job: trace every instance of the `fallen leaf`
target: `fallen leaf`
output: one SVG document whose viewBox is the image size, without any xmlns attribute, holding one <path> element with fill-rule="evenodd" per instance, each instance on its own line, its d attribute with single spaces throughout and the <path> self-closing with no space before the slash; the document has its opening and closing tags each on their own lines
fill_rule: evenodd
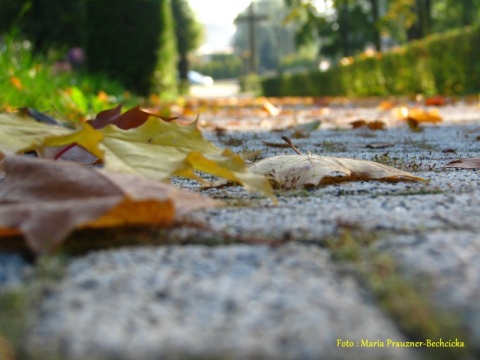
<svg viewBox="0 0 480 360">
<path fill-rule="evenodd" d="M 336 157 L 329 157 L 314 155 L 280 155 L 261 160 L 250 167 L 250 170 L 255 173 L 264 175 L 270 178 L 275 188 L 281 188 L 286 190 L 308 188 L 316 187 L 324 185 L 349 181 L 384 181 L 388 182 L 409 181 L 425 181 L 425 180 L 412 174 L 371 161 Z"/>
<path fill-rule="evenodd" d="M 310 132 L 317 130 L 320 126 L 321 125 L 321 121 L 319 120 L 313 120 L 313 121 L 306 123 L 300 124 L 294 127 L 294 130 L 300 130 Z"/>
<path fill-rule="evenodd" d="M 265 146 L 277 148 L 291 148 L 291 145 L 288 144 L 284 142 L 282 143 L 269 142 L 267 141 L 262 141 L 262 142 Z"/>
<path fill-rule="evenodd" d="M 377 120 L 376 120 L 368 123 L 367 126 L 370 130 L 375 130 L 373 131 L 380 130 L 385 130 L 386 126 L 386 125 L 383 121 Z"/>
<path fill-rule="evenodd" d="M 83 152 L 91 155 L 95 160 L 103 157 L 103 152 L 99 147 L 100 142 L 103 140 L 104 136 L 102 132 L 96 130 L 87 123 L 82 123 L 79 129 L 66 135 L 60 136 L 49 137 L 44 140 L 43 146 L 47 148 L 43 151 L 43 154 L 52 152 L 51 156 L 45 156 L 48 158 L 53 158 L 56 160 L 61 159 L 80 162 L 86 164 L 91 164 L 95 162 L 85 160 L 82 158 L 69 157 L 69 153 L 74 153 L 76 148 L 79 153 L 79 146 L 83 151 Z M 57 146 L 56 151 L 52 151 L 53 148 Z"/>
<path fill-rule="evenodd" d="M 35 252 L 39 254 L 54 250 L 76 228 L 100 228 L 130 225 L 154 225 L 167 226 L 173 222 L 176 217 L 194 209 L 213 206 L 217 204 L 214 200 L 167 185 L 130 175 L 112 173 L 107 171 L 90 168 L 69 162 L 35 159 L 22 156 L 5 156 L 4 163 L 6 177 L 0 188 L 0 238 L 15 235 L 22 235 L 26 238 L 28 246 Z"/>
<path fill-rule="evenodd" d="M 413 109 L 409 109 L 407 119 L 411 119 L 416 121 L 420 123 L 428 122 L 430 123 L 434 123 L 441 122 L 442 120 L 437 109 L 433 109 L 429 111 L 417 108 L 411 108 Z"/>
<path fill-rule="evenodd" d="M 114 121 L 120 117 L 123 104 L 120 104 L 114 108 L 101 111 L 96 115 L 95 119 L 86 121 L 91 125 L 91 126 L 97 129 L 102 128 L 106 126 L 114 123 Z"/>
<path fill-rule="evenodd" d="M 353 129 L 354 129 L 366 126 L 367 125 L 367 121 L 365 120 L 355 120 L 350 123 Z"/>
<path fill-rule="evenodd" d="M 139 106 L 133 108 L 121 114 L 121 109 L 122 105 L 119 105 L 112 109 L 106 110 L 99 113 L 94 120 L 89 120 L 88 122 L 93 128 L 99 129 L 109 125 L 115 125 L 121 129 L 127 130 L 141 126 L 147 121 L 150 116 L 156 117 L 168 122 L 176 119 L 177 117 L 169 118 L 154 114 L 141 110 Z"/>
<path fill-rule="evenodd" d="M 392 143 L 371 143 L 366 145 L 366 148 L 376 149 L 380 149 L 385 148 L 392 147 L 395 145 Z"/>
<path fill-rule="evenodd" d="M 474 158 L 457 159 L 450 162 L 445 165 L 446 168 L 452 168 L 473 169 L 480 169 L 480 157 L 472 157 Z"/>
<path fill-rule="evenodd" d="M 296 139 L 309 137 L 311 133 L 319 128 L 321 124 L 321 120 L 315 120 L 310 122 L 297 125 L 292 129 L 294 130 L 291 136 L 291 137 Z"/>
<path fill-rule="evenodd" d="M 433 96 L 425 99 L 425 105 L 430 106 L 445 106 L 447 102 L 445 96 L 437 95 L 438 96 Z"/>
<path fill-rule="evenodd" d="M 267 98 L 263 99 L 262 107 L 263 105 L 263 110 L 268 113 L 271 117 L 275 117 L 279 115 L 281 111 L 281 107 L 277 107 L 270 102 L 269 102 Z"/>
<path fill-rule="evenodd" d="M 243 159 L 229 150 L 222 150 L 204 138 L 195 121 L 187 125 L 179 125 L 175 123 L 168 123 L 161 120 L 152 118 L 139 128 L 124 131 L 114 126 L 109 126 L 101 130 L 105 136 L 101 147 L 105 149 L 104 165 L 109 170 L 125 173 L 141 174 L 151 179 L 162 181 L 168 180 L 172 175 L 182 176 L 202 181 L 200 177 L 193 170 L 198 170 L 233 181 L 241 184 L 251 191 L 259 191 L 268 196 L 274 196 L 266 178 L 249 172 Z"/>
<path fill-rule="evenodd" d="M 420 125 L 420 123 L 416 120 L 412 118 L 407 118 L 406 120 L 408 125 L 410 129 L 411 130 L 415 132 L 419 132 L 423 131 L 423 129 Z"/>
<path fill-rule="evenodd" d="M 446 149 L 442 149 L 442 153 L 456 153 L 457 151 L 455 149 L 451 148 L 444 148 Z"/>
<path fill-rule="evenodd" d="M 383 122 L 379 120 L 370 121 L 362 120 L 357 120 L 350 123 L 351 124 L 353 129 L 356 129 L 362 127 L 367 127 L 371 130 L 384 130 L 386 126 L 387 125 Z"/>
<path fill-rule="evenodd" d="M 53 136 L 62 136 L 70 134 L 73 130 L 59 126 L 51 125 L 41 122 L 39 122 L 28 116 L 21 116 L 17 114 L 0 114 L 0 125 L 1 129 L 0 134 L 0 152 L 11 154 L 22 151 L 35 150 L 36 148 L 43 147 L 44 140 Z"/>
<path fill-rule="evenodd" d="M 75 130 L 39 123 L 28 117 L 24 118 L 14 114 L 0 114 L 0 126 L 4 131 L 0 133 L 0 152 L 13 153 L 38 149 L 40 154 L 57 158 L 81 158 L 82 163 L 96 163 L 95 157 L 101 158 L 106 168 L 117 172 L 141 175 L 159 181 L 167 181 L 173 175 L 184 176 L 203 181 L 193 170 L 198 170 L 234 181 L 253 191 L 258 191 L 273 198 L 273 192 L 267 179 L 250 172 L 240 156 L 230 151 L 220 149 L 205 139 L 197 126 L 197 122 L 185 125 L 165 121 L 153 116 L 138 127 L 124 130 L 114 125 L 109 125 L 100 129 L 94 129 L 87 123 L 80 129 Z M 65 145 L 67 147 L 54 149 L 50 155 L 45 148 L 50 145 L 55 146 Z M 95 156 L 90 158 L 83 150 Z M 80 144 L 82 150 L 75 144 Z"/>
<path fill-rule="evenodd" d="M 395 105 L 393 102 L 389 101 L 381 101 L 378 106 L 379 109 L 382 110 L 388 110 L 392 109 Z"/>
</svg>

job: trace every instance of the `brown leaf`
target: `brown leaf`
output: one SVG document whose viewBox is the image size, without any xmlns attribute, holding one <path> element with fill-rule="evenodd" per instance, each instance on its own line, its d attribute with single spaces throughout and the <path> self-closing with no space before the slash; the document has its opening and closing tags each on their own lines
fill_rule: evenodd
<svg viewBox="0 0 480 360">
<path fill-rule="evenodd" d="M 347 158 L 318 156 L 319 155 L 280 155 L 264 159 L 256 163 L 249 168 L 252 172 L 270 177 L 274 187 L 280 188 L 288 190 L 295 189 L 309 188 L 348 181 L 384 181 L 388 182 L 409 181 L 425 181 L 424 179 L 403 171 L 378 163 L 371 161 Z"/>
<path fill-rule="evenodd" d="M 458 159 L 450 162 L 445 165 L 446 168 L 453 168 L 474 169 L 480 169 L 480 157 L 474 157 L 472 158 Z"/>
<path fill-rule="evenodd" d="M 75 228 L 92 228 L 149 224 L 167 226 L 172 223 L 175 217 L 197 208 L 213 206 L 217 203 L 208 198 L 181 190 L 172 186 L 155 182 L 133 175 L 111 173 L 67 162 L 35 159 L 21 156 L 5 156 L 4 163 L 6 175 L 5 181 L 0 185 L 0 238 L 15 235 L 22 235 L 26 238 L 28 246 L 36 253 L 44 253 L 54 250 Z"/>
<path fill-rule="evenodd" d="M 351 124 L 353 129 L 356 129 L 362 127 L 367 127 L 371 130 L 384 130 L 386 126 L 387 125 L 383 122 L 379 120 L 370 121 L 362 120 L 357 120 L 350 123 Z"/>
<path fill-rule="evenodd" d="M 97 129 L 102 128 L 108 125 L 112 124 L 120 117 L 123 104 L 119 104 L 117 107 L 99 112 L 94 120 L 91 120 L 87 121 L 91 126 Z"/>
<path fill-rule="evenodd" d="M 375 120 L 368 123 L 367 126 L 370 130 L 375 130 L 373 131 L 380 130 L 385 130 L 386 126 L 387 125 L 383 122 L 379 120 Z"/>
<path fill-rule="evenodd" d="M 407 118 L 406 120 L 408 125 L 410 129 L 411 130 L 415 132 L 419 132 L 423 131 L 423 128 L 420 126 L 419 121 L 416 120 L 412 118 Z"/>
<path fill-rule="evenodd" d="M 277 143 L 265 141 L 262 141 L 262 142 L 265 146 L 277 148 L 291 148 L 291 145 L 290 145 L 286 143 Z"/>
<path fill-rule="evenodd" d="M 425 105 L 430 106 L 445 106 L 447 102 L 446 98 L 444 96 L 438 95 L 437 96 L 433 96 L 426 99 L 425 101 Z"/>
<path fill-rule="evenodd" d="M 140 109 L 139 105 L 121 114 L 122 103 L 116 107 L 108 110 L 105 110 L 97 114 L 96 119 L 87 121 L 91 126 L 97 129 L 102 128 L 108 125 L 115 125 L 121 129 L 125 130 L 139 127 L 145 123 L 151 115 L 168 122 L 175 120 L 177 117 L 165 117 L 147 112 Z"/>
<path fill-rule="evenodd" d="M 365 120 L 356 120 L 350 123 L 351 124 L 353 129 L 354 129 L 366 126 L 367 125 L 367 121 Z"/>
</svg>

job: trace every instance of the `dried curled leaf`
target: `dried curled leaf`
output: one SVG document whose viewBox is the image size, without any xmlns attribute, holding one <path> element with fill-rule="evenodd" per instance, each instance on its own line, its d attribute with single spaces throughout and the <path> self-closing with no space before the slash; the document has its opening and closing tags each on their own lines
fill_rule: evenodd
<svg viewBox="0 0 480 360">
<path fill-rule="evenodd" d="M 446 164 L 445 167 L 450 168 L 474 169 L 480 169 L 480 157 L 474 157 L 472 158 L 467 158 L 454 160 Z"/>
<path fill-rule="evenodd" d="M 275 187 L 288 190 L 295 189 L 310 188 L 334 183 L 338 183 L 348 181 L 382 181 L 390 182 L 407 181 L 425 181 L 425 180 L 412 174 L 371 161 L 336 157 L 329 157 L 314 155 L 280 155 L 261 160 L 250 167 L 250 170 L 255 173 L 269 176 Z"/>
<path fill-rule="evenodd" d="M 213 206 L 217 203 L 214 200 L 178 189 L 170 185 L 162 184 L 128 174 L 117 174 L 85 167 L 74 163 L 67 162 L 35 159 L 21 156 L 5 156 L 4 163 L 6 177 L 0 188 L 0 237 L 7 237 L 15 235 L 22 235 L 26 238 L 28 246 L 37 253 L 47 252 L 55 248 L 76 228 L 92 228 L 147 224 L 166 226 L 172 223 L 175 217 L 197 208 Z"/>
</svg>

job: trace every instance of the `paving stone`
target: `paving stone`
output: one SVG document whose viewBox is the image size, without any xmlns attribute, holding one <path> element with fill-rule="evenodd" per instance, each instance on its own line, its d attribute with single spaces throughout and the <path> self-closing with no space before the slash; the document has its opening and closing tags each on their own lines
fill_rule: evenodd
<svg viewBox="0 0 480 360">
<path fill-rule="evenodd" d="M 391 254 L 406 274 L 419 280 L 427 280 L 432 289 L 431 302 L 444 310 L 459 314 L 463 324 L 468 328 L 469 339 L 464 339 L 480 353 L 480 233 L 462 230 L 452 231 L 442 231 L 430 231 L 414 235 L 400 236 L 384 240 L 377 244 L 378 249 L 385 251 Z"/>
<path fill-rule="evenodd" d="M 62 359 L 83 359 L 98 356 L 105 359 L 140 359 L 177 358 L 286 359 L 402 359 L 416 355 L 410 351 L 393 347 L 377 348 L 362 347 L 362 340 L 401 341 L 405 339 L 350 276 L 337 273 L 327 251 L 316 247 L 291 244 L 276 248 L 240 245 L 214 248 L 199 246 L 144 248 L 100 252 L 72 261 L 68 268 L 67 275 L 55 291 L 44 300 L 38 312 L 42 315 L 31 330 L 29 343 L 32 350 L 47 349 L 61 355 Z M 353 348 L 336 347 L 339 339 L 352 342 Z"/>
</svg>

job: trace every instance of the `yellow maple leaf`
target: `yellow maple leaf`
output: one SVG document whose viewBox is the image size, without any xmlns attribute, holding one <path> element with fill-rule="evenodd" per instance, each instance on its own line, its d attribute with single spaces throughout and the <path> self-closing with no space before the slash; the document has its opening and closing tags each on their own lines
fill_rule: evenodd
<svg viewBox="0 0 480 360">
<path fill-rule="evenodd" d="M 45 138 L 43 142 L 43 146 L 54 147 L 63 146 L 65 145 L 76 144 L 88 150 L 90 153 L 99 158 L 103 158 L 103 151 L 99 147 L 99 143 L 103 140 L 104 136 L 102 132 L 95 129 L 87 123 L 82 123 L 80 129 L 76 130 L 78 131 L 71 132 L 65 135 L 57 136 L 52 136 Z"/>
<path fill-rule="evenodd" d="M 126 173 L 140 174 L 159 181 L 166 181 L 173 175 L 182 176 L 202 180 L 193 171 L 198 170 L 233 181 L 241 184 L 251 191 L 258 191 L 272 197 L 272 190 L 267 180 L 264 176 L 251 173 L 247 168 L 243 159 L 229 150 L 222 150 L 204 138 L 196 122 L 186 125 L 180 125 L 173 122 L 169 123 L 155 118 L 150 118 L 145 124 L 137 128 L 125 131 L 113 126 L 107 126 L 101 130 L 105 136 L 102 142 L 102 147 L 105 151 L 105 167 L 109 170 Z"/>
<path fill-rule="evenodd" d="M 39 122 L 28 116 L 21 116 L 17 114 L 0 114 L 0 125 L 1 129 L 0 134 L 0 151 L 6 153 L 15 153 L 23 151 L 34 150 L 38 147 L 42 147 L 45 139 L 56 136 L 59 137 L 69 135 L 73 130 L 59 126 L 55 126 Z"/>
</svg>

